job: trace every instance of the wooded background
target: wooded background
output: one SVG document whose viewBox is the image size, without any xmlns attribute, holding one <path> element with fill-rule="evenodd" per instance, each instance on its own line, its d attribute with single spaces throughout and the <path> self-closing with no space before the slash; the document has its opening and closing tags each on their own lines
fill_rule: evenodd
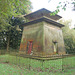
<svg viewBox="0 0 75 75">
<path fill-rule="evenodd" d="M 19 50 L 20 43 L 22 34 L 23 28 L 20 26 L 21 29 L 18 28 L 18 26 L 22 24 L 25 23 L 26 23 L 27 20 L 22 16 L 29 13 L 30 13 L 32 8 L 31 3 L 29 0 L 7 0 L 3 1 L 5 0 L 0 0 L 0 50 L 4 50 L 8 51 L 13 50 Z M 69 19 L 68 21 L 60 20 L 59 22 L 65 25 L 65 26 L 66 27 L 62 28 L 63 32 L 64 40 L 66 51 L 68 53 L 75 53 L 75 29 L 70 29 L 69 26 L 71 25 L 71 21 Z M 58 9 L 60 8 L 58 7 L 57 7 Z M 74 4 L 75 6 L 75 3 Z"/>
</svg>

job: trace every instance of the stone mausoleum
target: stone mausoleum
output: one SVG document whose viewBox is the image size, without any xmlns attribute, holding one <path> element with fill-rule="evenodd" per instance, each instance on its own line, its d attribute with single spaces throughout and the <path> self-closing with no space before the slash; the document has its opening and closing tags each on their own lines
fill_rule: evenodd
<svg viewBox="0 0 75 75">
<path fill-rule="evenodd" d="M 51 13 L 49 10 L 42 8 L 44 9 L 41 9 L 37 11 L 24 16 L 29 22 L 26 23 L 22 25 L 23 27 L 23 32 L 20 46 L 20 50 L 19 52 L 24 54 L 26 55 L 41 56 L 46 56 L 58 54 L 58 55 L 65 54 L 66 54 L 65 50 L 63 37 L 62 33 L 62 29 L 61 28 L 65 26 L 57 22 L 57 19 L 58 21 L 61 17 L 62 19 L 62 17 L 58 15 L 50 16 L 50 12 Z"/>
</svg>

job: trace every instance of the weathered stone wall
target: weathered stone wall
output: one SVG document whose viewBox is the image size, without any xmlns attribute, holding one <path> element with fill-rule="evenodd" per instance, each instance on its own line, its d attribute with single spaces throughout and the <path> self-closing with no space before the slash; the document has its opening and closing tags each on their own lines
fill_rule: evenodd
<svg viewBox="0 0 75 75">
<path fill-rule="evenodd" d="M 43 46 L 43 22 L 39 22 L 41 23 L 37 23 L 32 25 L 24 26 L 22 37 L 20 47 L 20 51 L 24 51 L 26 55 L 27 53 L 27 45 L 28 41 L 32 40 L 33 42 L 33 48 L 32 49 L 33 53 L 31 54 L 38 55 L 42 54 Z"/>
<path fill-rule="evenodd" d="M 64 45 L 63 36 L 61 28 L 55 26 L 49 23 L 45 22 L 44 23 L 44 35 L 45 33 L 44 37 L 45 35 L 44 40 L 45 38 L 44 45 L 44 54 L 49 55 L 47 54 L 51 55 L 49 54 L 55 54 L 54 51 L 54 43 L 52 42 L 57 42 L 57 53 L 60 54 L 65 54 L 65 50 Z"/>
<path fill-rule="evenodd" d="M 30 40 L 33 42 L 32 51 L 32 55 L 41 56 L 45 56 L 49 55 L 56 54 L 54 51 L 54 42 L 58 43 L 57 44 L 57 54 L 65 54 L 65 50 L 64 45 L 63 37 L 61 28 L 60 28 L 49 23 L 43 21 L 43 22 L 36 23 L 31 25 L 25 26 L 24 27 L 23 31 L 22 38 L 20 46 L 20 52 L 23 52 L 24 54 L 28 54 L 28 50 L 27 45 Z"/>
</svg>

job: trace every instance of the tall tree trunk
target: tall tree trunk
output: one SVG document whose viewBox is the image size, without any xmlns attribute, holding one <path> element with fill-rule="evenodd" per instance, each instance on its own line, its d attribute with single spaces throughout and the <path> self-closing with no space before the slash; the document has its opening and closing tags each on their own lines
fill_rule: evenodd
<svg viewBox="0 0 75 75">
<path fill-rule="evenodd" d="M 9 51 L 9 47 L 10 37 L 8 34 L 7 39 L 7 53 Z"/>
</svg>

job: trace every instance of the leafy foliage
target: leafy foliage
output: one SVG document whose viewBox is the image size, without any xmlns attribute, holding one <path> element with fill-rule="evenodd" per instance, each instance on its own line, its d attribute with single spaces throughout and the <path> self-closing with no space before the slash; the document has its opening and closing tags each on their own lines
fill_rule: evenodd
<svg viewBox="0 0 75 75">
<path fill-rule="evenodd" d="M 17 24 L 18 25 L 25 23 L 26 19 L 20 16 L 20 15 L 24 15 L 25 14 L 30 13 L 30 9 L 32 8 L 31 3 L 29 0 L 7 0 L 3 1 L 5 0 L 0 0 L 0 48 L 6 48 L 6 46 L 12 46 L 13 48 L 17 48 L 19 44 L 17 43 L 20 43 L 20 39 L 17 38 L 21 38 L 21 31 L 20 33 L 17 29 L 16 31 Z"/>
<path fill-rule="evenodd" d="M 3 1 L 5 0 L 0 0 L 0 26 L 1 30 L 0 31 L 6 28 L 6 26 L 7 26 L 11 23 L 9 23 L 11 18 L 13 17 L 11 16 L 23 15 L 30 12 L 30 10 L 32 7 L 31 6 L 31 2 L 28 0 L 7 0 Z"/>
<path fill-rule="evenodd" d="M 57 9 L 50 14 L 52 17 L 52 15 L 56 15 L 60 10 L 60 8 L 65 11 L 66 11 L 66 7 L 69 5 L 70 5 L 74 6 L 72 8 L 73 11 L 75 11 L 75 0 L 68 1 L 67 0 L 63 1 L 60 1 L 57 7 L 55 8 Z M 47 1 L 50 2 L 52 0 Z"/>
<path fill-rule="evenodd" d="M 60 23 L 64 24 L 66 26 L 62 29 L 63 31 L 64 40 L 66 51 L 67 49 L 67 53 L 71 53 L 74 54 L 75 52 L 75 30 L 74 29 L 70 29 L 69 26 L 71 25 L 71 21 L 70 20 L 66 21 L 61 20 Z"/>
</svg>

